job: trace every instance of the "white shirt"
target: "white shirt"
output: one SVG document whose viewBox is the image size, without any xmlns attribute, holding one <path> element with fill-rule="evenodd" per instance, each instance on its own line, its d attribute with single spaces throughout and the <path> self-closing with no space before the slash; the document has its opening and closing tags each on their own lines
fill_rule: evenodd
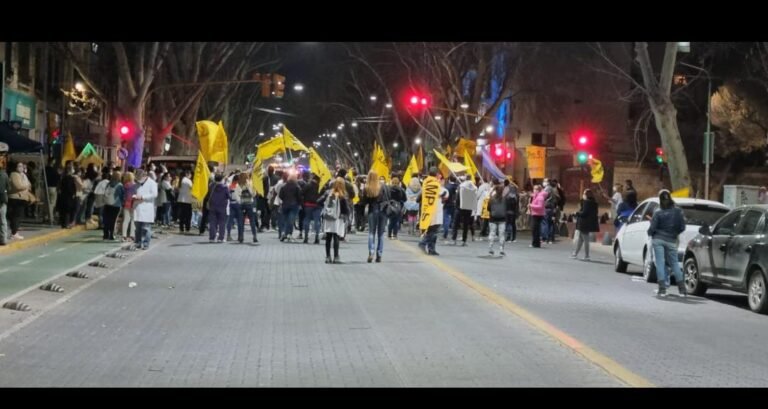
<svg viewBox="0 0 768 409">
<path fill-rule="evenodd" d="M 483 203 L 485 198 L 488 193 L 490 193 L 491 187 L 490 183 L 485 182 L 478 188 L 477 193 L 477 200 L 475 209 L 473 212 L 472 216 L 480 216 L 482 212 Z"/>
<path fill-rule="evenodd" d="M 134 212 L 134 221 L 139 222 L 154 223 L 155 219 L 155 200 L 158 195 L 158 187 L 156 182 L 150 178 L 147 178 L 143 184 L 137 182 L 137 186 L 136 195 L 142 197 L 142 200 L 134 200 L 133 204 Z"/>
<path fill-rule="evenodd" d="M 471 210 L 474 212 L 476 208 L 476 194 L 477 188 L 471 180 L 467 180 L 459 185 L 459 208 L 465 210 Z"/>
<path fill-rule="evenodd" d="M 192 203 L 192 198 L 191 191 L 193 183 L 188 177 L 184 177 L 180 185 L 179 189 L 178 202 L 183 203 Z"/>
<path fill-rule="evenodd" d="M 621 192 L 615 192 L 611 199 L 612 205 L 612 209 L 614 214 L 614 218 L 618 216 L 618 210 L 617 210 L 619 206 L 622 202 L 623 201 Z"/>
</svg>

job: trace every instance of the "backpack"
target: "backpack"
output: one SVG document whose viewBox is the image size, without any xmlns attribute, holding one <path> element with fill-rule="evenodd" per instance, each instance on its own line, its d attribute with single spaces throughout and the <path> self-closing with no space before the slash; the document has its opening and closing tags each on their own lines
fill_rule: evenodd
<svg viewBox="0 0 768 409">
<path fill-rule="evenodd" d="M 94 207 L 97 208 L 104 206 L 105 202 L 106 189 L 107 189 L 109 183 L 109 179 L 104 179 L 97 184 L 93 192 L 94 194 Z M 113 201 L 114 203 L 114 198 Z"/>
<path fill-rule="evenodd" d="M 503 197 L 499 196 L 494 196 L 489 202 L 489 210 L 491 218 L 497 220 L 501 219 L 505 219 L 507 215 L 505 202 Z"/>
<path fill-rule="evenodd" d="M 341 211 L 340 200 L 333 194 L 329 194 L 324 203 L 323 210 L 321 211 L 321 215 L 325 220 L 334 221 L 339 219 L 341 215 Z"/>
<path fill-rule="evenodd" d="M 242 188 L 240 195 L 241 200 L 241 204 L 252 204 L 253 202 L 253 194 L 250 188 L 246 187 L 247 188 Z"/>
<path fill-rule="evenodd" d="M 545 208 L 549 209 L 553 209 L 557 207 L 559 203 L 560 199 L 558 192 L 556 188 L 552 188 L 550 192 L 546 199 L 545 204 Z"/>
<path fill-rule="evenodd" d="M 113 187 L 108 185 L 104 191 L 103 198 L 103 204 L 109 206 L 118 207 L 119 205 L 116 206 L 116 196 L 115 198 L 116 189 L 118 185 L 116 183 Z"/>
</svg>

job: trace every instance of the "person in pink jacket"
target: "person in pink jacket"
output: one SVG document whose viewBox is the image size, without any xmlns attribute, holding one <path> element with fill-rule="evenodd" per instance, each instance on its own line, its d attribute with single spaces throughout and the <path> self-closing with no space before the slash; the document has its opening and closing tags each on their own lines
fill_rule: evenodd
<svg viewBox="0 0 768 409">
<path fill-rule="evenodd" d="M 543 191 L 542 186 L 537 184 L 534 188 L 533 197 L 529 206 L 529 210 L 532 220 L 532 243 L 529 247 L 537 248 L 541 248 L 541 227 L 542 221 L 546 213 L 545 207 L 545 203 L 547 196 L 547 192 Z"/>
</svg>

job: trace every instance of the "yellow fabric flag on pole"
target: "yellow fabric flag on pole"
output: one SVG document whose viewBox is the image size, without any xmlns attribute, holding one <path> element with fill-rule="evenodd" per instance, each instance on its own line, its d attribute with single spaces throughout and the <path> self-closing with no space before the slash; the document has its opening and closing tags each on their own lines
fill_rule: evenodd
<svg viewBox="0 0 768 409">
<path fill-rule="evenodd" d="M 310 171 L 320 177 L 319 191 L 332 179 L 332 175 L 328 167 L 321 157 L 314 149 L 315 148 L 310 148 L 309 151 L 310 155 L 309 160 Z"/>
<path fill-rule="evenodd" d="M 251 182 L 252 187 L 257 194 L 263 197 L 265 197 L 263 178 L 264 176 L 264 170 L 262 164 L 262 160 L 256 156 L 254 159 Z"/>
<path fill-rule="evenodd" d="M 385 152 L 376 143 L 374 147 L 373 158 L 373 162 L 371 167 L 371 171 L 375 171 L 380 177 L 384 177 L 387 183 L 389 183 L 390 178 L 389 174 L 390 172 L 388 164 L 387 166 L 386 156 Z"/>
<path fill-rule="evenodd" d="M 476 153 L 476 146 L 477 146 L 476 142 L 465 138 L 460 138 L 457 145 L 455 151 L 457 155 L 462 156 L 468 151 L 471 155 Z"/>
<path fill-rule="evenodd" d="M 228 139 L 224 129 L 222 121 L 219 121 L 218 128 L 215 139 L 211 148 L 211 153 L 210 160 L 225 164 L 229 163 L 228 162 Z"/>
<path fill-rule="evenodd" d="M 686 188 L 679 189 L 673 192 L 671 192 L 671 197 L 676 198 L 686 198 L 690 197 L 690 187 L 684 187 Z"/>
<path fill-rule="evenodd" d="M 526 146 L 526 155 L 529 174 L 530 178 L 536 179 L 537 178 L 544 178 L 546 169 L 546 147 L 532 146 Z"/>
<path fill-rule="evenodd" d="M 65 143 L 61 159 L 61 166 L 64 167 L 68 161 L 72 161 L 76 160 L 77 156 L 74 144 L 72 135 L 68 132 Z"/>
<path fill-rule="evenodd" d="M 193 184 L 191 191 L 192 196 L 201 201 L 203 200 L 208 191 L 208 186 L 210 179 L 210 171 L 207 163 L 201 151 L 199 151 L 198 157 L 194 171 Z"/>
<path fill-rule="evenodd" d="M 464 165 L 468 168 L 468 172 L 473 179 L 473 181 L 476 176 L 480 175 L 480 173 L 478 169 L 474 163 L 472 159 L 468 149 L 466 150 L 465 150 L 463 155 L 464 157 Z"/>
<path fill-rule="evenodd" d="M 417 162 L 415 155 L 412 155 L 408 167 L 407 167 L 403 176 L 403 183 L 408 186 L 414 174 L 418 174 L 419 170 Z"/>
<path fill-rule="evenodd" d="M 420 172 L 423 168 L 424 170 L 424 159 L 422 146 L 419 146 L 419 149 L 418 154 L 416 157 L 417 165 Z"/>
<path fill-rule="evenodd" d="M 285 139 L 284 143 L 287 148 L 291 150 L 309 152 L 309 149 L 289 131 L 287 127 L 283 127 L 283 136 Z"/>
<path fill-rule="evenodd" d="M 593 159 L 590 161 L 591 167 L 592 183 L 599 183 L 603 181 L 604 175 L 604 169 L 602 165 L 602 162 L 596 159 Z"/>
<path fill-rule="evenodd" d="M 428 176 L 424 181 L 422 188 L 421 215 L 419 222 L 419 230 L 427 230 L 431 223 L 432 218 L 436 211 L 439 192 L 440 192 L 440 184 L 436 177 Z"/>
<path fill-rule="evenodd" d="M 433 150 L 435 154 L 440 161 L 445 167 L 446 169 L 455 174 L 462 172 L 468 171 L 468 167 L 465 166 L 457 162 L 453 162 L 449 161 L 446 157 L 436 150 Z"/>
<path fill-rule="evenodd" d="M 258 145 L 258 149 L 255 157 L 263 161 L 274 156 L 278 153 L 285 152 L 284 140 L 280 137 L 275 137 L 271 139 Z"/>
<path fill-rule="evenodd" d="M 199 139 L 200 151 L 205 159 L 207 161 L 211 160 L 211 150 L 218 132 L 218 125 L 214 122 L 205 120 L 196 122 L 196 127 Z"/>
</svg>

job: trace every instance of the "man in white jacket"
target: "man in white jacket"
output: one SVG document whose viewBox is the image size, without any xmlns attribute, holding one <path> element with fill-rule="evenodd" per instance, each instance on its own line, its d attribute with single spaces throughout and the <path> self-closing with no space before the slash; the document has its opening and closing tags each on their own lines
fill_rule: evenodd
<svg viewBox="0 0 768 409">
<path fill-rule="evenodd" d="M 462 230 L 462 246 L 466 246 L 468 229 L 472 235 L 472 240 L 474 241 L 475 232 L 472 215 L 475 214 L 477 202 L 477 189 L 471 175 L 462 176 L 462 182 L 459 187 L 458 207 L 456 220 L 453 226 L 452 235 L 452 244 L 456 244 L 458 232 L 460 225 Z"/>
<path fill-rule="evenodd" d="M 147 175 L 146 171 L 140 169 L 136 171 L 136 193 L 133 198 L 134 219 L 135 225 L 136 238 L 135 242 L 137 247 L 146 250 L 149 246 L 151 235 L 151 228 L 155 218 L 155 200 L 158 195 L 158 187 L 156 182 Z"/>
</svg>

